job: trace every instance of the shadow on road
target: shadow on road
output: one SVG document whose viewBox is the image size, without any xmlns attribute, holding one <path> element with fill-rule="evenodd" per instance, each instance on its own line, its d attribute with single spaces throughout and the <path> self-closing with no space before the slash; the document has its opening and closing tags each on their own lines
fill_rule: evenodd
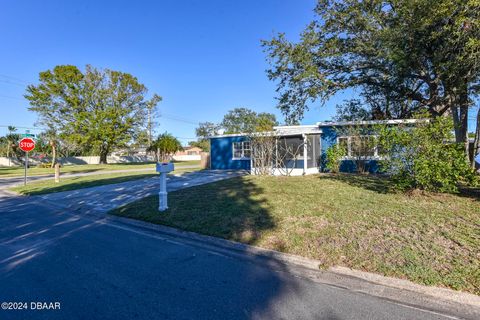
<svg viewBox="0 0 480 320">
<path fill-rule="evenodd" d="M 166 241 L 157 235 L 105 223 L 101 220 L 85 219 L 48 206 L 36 197 L 2 197 L 0 202 L 0 298 L 4 301 L 61 301 L 61 310 L 41 311 L 0 311 L 1 319 L 31 318 L 50 319 L 81 318 L 150 319 L 246 319 L 263 318 L 267 319 L 290 318 L 294 315 L 302 315 L 301 318 L 316 318 L 312 308 L 307 308 L 306 304 L 319 304 L 305 292 L 299 291 L 296 278 L 288 276 L 283 271 L 287 267 L 280 263 L 267 267 L 187 245 L 182 245 L 181 240 Z M 216 216 L 192 207 L 192 214 L 199 215 L 213 223 L 219 235 L 231 237 L 245 237 L 247 232 L 254 242 L 256 231 L 274 228 L 274 223 L 268 215 L 268 207 L 264 201 L 254 201 L 249 197 L 262 192 L 252 184 L 244 183 L 236 193 L 220 192 L 214 195 L 213 190 L 194 201 L 208 202 L 211 197 L 225 199 L 224 214 L 230 214 L 229 228 L 222 223 L 215 224 Z M 178 214 L 177 218 L 185 221 L 193 217 L 172 212 L 171 216 Z M 287 305 L 293 297 L 299 301 Z M 234 234 L 227 234 L 234 224 Z M 180 178 L 177 183 L 187 183 Z M 325 319 L 335 319 L 333 314 Z M 192 227 L 198 222 L 190 221 Z"/>
</svg>

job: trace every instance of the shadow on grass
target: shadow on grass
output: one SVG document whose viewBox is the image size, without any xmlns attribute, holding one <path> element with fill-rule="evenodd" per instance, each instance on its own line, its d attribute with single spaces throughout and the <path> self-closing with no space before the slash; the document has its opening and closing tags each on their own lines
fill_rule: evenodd
<svg viewBox="0 0 480 320">
<path fill-rule="evenodd" d="M 185 230 L 255 245 L 261 232 L 274 228 L 275 224 L 269 212 L 269 206 L 264 194 L 264 190 L 249 179 L 238 177 L 212 183 L 183 189 L 169 193 L 169 209 L 163 213 L 159 214 L 158 209 L 158 196 L 154 195 L 126 205 L 111 212 L 112 214 L 169 226 Z"/>
<path fill-rule="evenodd" d="M 388 176 L 384 175 L 363 174 L 343 173 L 336 174 L 324 174 L 320 175 L 321 179 L 326 179 L 330 180 L 339 181 L 350 185 L 356 187 L 360 187 L 372 191 L 383 194 L 396 192 L 393 183 Z M 462 197 L 472 198 L 480 201 L 480 188 L 476 188 L 467 186 L 459 186 L 458 193 L 453 194 Z"/>
<path fill-rule="evenodd" d="M 151 177 L 158 175 L 157 173 L 144 173 L 146 174 L 131 175 L 114 177 L 99 179 L 95 175 L 90 178 L 93 179 L 89 181 L 87 177 L 75 177 L 66 179 L 55 185 L 52 181 L 34 183 L 25 187 L 17 187 L 12 189 L 15 191 L 25 195 L 37 195 L 58 192 L 67 191 L 86 188 L 104 185 L 120 183 L 140 179 Z"/>
<path fill-rule="evenodd" d="M 282 271 L 291 269 L 279 261 L 263 261 L 253 256 L 244 260 L 218 254 L 212 249 L 207 250 L 182 244 L 182 240 L 166 241 L 140 229 L 114 227 L 102 220 L 83 219 L 81 215 L 71 215 L 50 207 L 41 199 L 34 197 L 27 198 L 9 197 L 0 199 L 0 246 L 0 291 L 32 302 L 40 296 L 47 301 L 58 301 L 59 293 L 66 292 L 61 309 L 49 314 L 49 319 L 85 318 L 148 319 L 156 318 L 169 319 L 319 319 L 343 319 L 352 308 L 342 308 L 343 303 L 330 288 L 324 286 L 312 287 L 311 283 Z M 237 204 L 243 210 L 252 209 L 257 213 L 253 216 L 239 211 L 234 226 L 239 231 L 244 230 L 243 221 L 247 226 L 252 219 L 262 219 L 263 229 L 274 225 L 266 216 L 263 200 L 257 198 L 261 190 L 250 183 L 232 179 L 244 191 L 235 195 L 220 191 L 216 193 L 209 188 L 187 189 L 195 191 L 191 197 L 182 192 L 171 192 L 172 197 L 176 200 L 182 198 L 186 201 L 208 203 L 211 196 L 223 202 L 224 211 Z M 194 219 L 191 224 L 201 228 L 206 213 L 194 205 L 194 214 L 201 214 L 202 219 L 186 215 L 186 202 L 170 210 L 166 215 L 183 214 L 183 219 Z M 38 317 L 38 310 L 24 310 L 25 319 Z M 234 212 L 222 211 L 218 208 L 216 219 L 225 213 L 232 221 Z M 4 317 L 15 320 L 18 310 L 7 311 Z M 132 299 L 142 302 L 142 308 L 132 308 Z M 40 283 L 31 283 L 31 278 L 42 279 Z M 210 209 L 215 210 L 210 201 Z"/>
<path fill-rule="evenodd" d="M 360 187 L 372 191 L 379 193 L 384 194 L 391 192 L 392 188 L 392 182 L 386 176 L 382 175 L 363 174 L 343 173 L 339 173 L 337 174 L 324 174 L 320 175 L 320 179 L 324 179 L 338 181 L 348 184 L 355 187 Z"/>
</svg>

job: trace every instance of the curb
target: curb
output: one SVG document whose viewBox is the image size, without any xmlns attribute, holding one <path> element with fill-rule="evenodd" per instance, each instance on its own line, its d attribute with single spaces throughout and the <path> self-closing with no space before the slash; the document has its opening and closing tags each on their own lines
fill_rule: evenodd
<svg viewBox="0 0 480 320">
<path fill-rule="evenodd" d="M 445 288 L 424 286 L 407 280 L 399 279 L 339 266 L 332 267 L 327 270 L 320 269 L 321 261 L 262 248 L 232 241 L 146 222 L 118 216 L 106 215 L 105 220 L 114 224 L 120 224 L 142 229 L 168 238 L 179 239 L 182 243 L 214 251 L 218 253 L 237 258 L 253 260 L 254 263 L 262 263 L 274 268 L 330 286 L 376 297 L 392 303 L 423 310 L 440 315 L 449 315 L 454 319 L 480 319 L 480 296 Z"/>
</svg>

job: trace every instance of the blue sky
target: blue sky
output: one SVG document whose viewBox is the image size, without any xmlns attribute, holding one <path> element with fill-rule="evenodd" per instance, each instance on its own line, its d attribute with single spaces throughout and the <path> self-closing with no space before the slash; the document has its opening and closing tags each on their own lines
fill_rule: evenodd
<svg viewBox="0 0 480 320">
<path fill-rule="evenodd" d="M 84 68 L 85 64 L 128 72 L 134 75 L 149 88 L 150 93 L 159 93 L 164 99 L 159 106 L 162 116 L 157 132 L 170 131 L 184 142 L 195 137 L 194 130 L 197 122 L 206 121 L 219 122 L 227 111 L 235 107 L 247 107 L 255 110 L 275 113 L 279 119 L 283 120 L 275 105 L 275 84 L 268 80 L 265 71 L 268 66 L 260 44 L 260 39 L 270 39 L 276 32 L 285 32 L 290 39 L 297 39 L 300 32 L 313 17 L 314 0 L 294 0 L 192 1 L 63 1 L 37 1 L 3 0 L 0 4 L 1 49 L 0 54 L 0 125 L 33 126 L 37 116 L 27 110 L 28 102 L 22 97 L 26 85 L 37 81 L 38 73 L 60 64 L 71 64 Z M 302 123 L 313 123 L 317 121 L 330 119 L 335 112 L 335 104 L 341 101 L 342 96 L 333 98 L 325 107 L 313 106 Z M 345 97 L 352 97 L 355 92 L 348 92 Z M 0 127 L 0 134 L 4 134 L 7 129 Z"/>
</svg>

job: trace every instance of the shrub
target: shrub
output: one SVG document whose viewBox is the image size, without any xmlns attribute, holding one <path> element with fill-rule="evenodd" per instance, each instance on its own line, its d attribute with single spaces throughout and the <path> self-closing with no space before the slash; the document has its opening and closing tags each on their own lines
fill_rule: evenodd
<svg viewBox="0 0 480 320">
<path fill-rule="evenodd" d="M 383 170 L 391 176 L 396 188 L 401 190 L 416 189 L 439 192 L 457 192 L 459 182 L 474 183 L 475 175 L 466 158 L 463 150 L 463 146 L 454 142 L 453 129 L 453 124 L 450 118 L 444 117 L 438 117 L 433 119 L 407 127 L 384 127 L 380 129 L 379 143 L 385 158 L 382 164 Z"/>
<path fill-rule="evenodd" d="M 330 172 L 334 173 L 338 173 L 340 170 L 341 159 L 347 155 L 345 148 L 339 145 L 336 144 L 331 146 L 326 150 L 326 167 Z"/>
</svg>

